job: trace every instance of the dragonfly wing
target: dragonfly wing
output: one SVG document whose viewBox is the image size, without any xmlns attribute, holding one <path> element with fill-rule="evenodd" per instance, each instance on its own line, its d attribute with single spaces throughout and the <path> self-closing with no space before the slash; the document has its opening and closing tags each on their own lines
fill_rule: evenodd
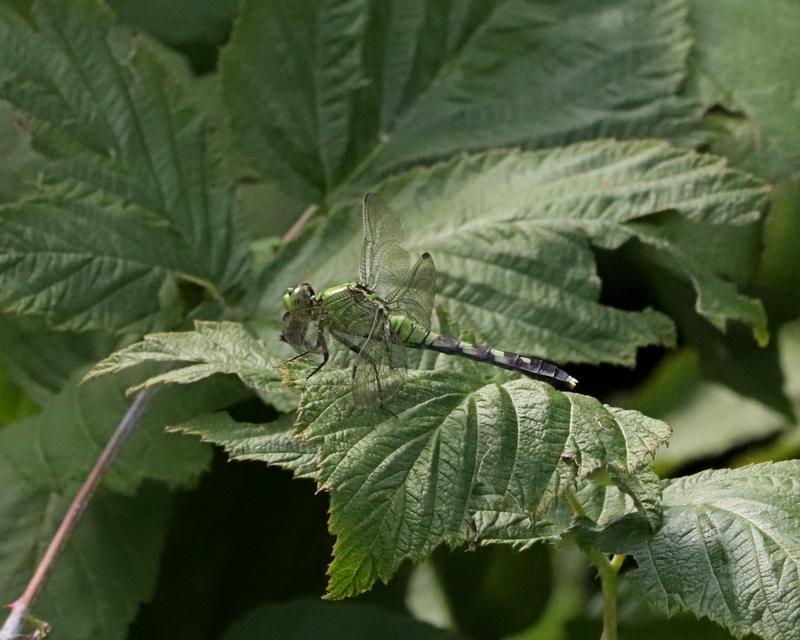
<svg viewBox="0 0 800 640">
<path fill-rule="evenodd" d="M 430 254 L 425 253 L 418 260 L 405 279 L 388 297 L 386 302 L 413 320 L 426 329 L 430 329 L 431 319 L 435 296 L 436 284 L 436 273 L 434 263 Z"/>
<path fill-rule="evenodd" d="M 406 373 L 405 356 L 404 348 L 399 345 L 376 340 L 371 340 L 362 351 L 354 366 L 352 386 L 354 404 L 358 407 L 369 407 L 386 402 L 395 394 L 404 381 Z"/>
<path fill-rule="evenodd" d="M 363 215 L 364 237 L 361 254 L 360 267 L 360 282 L 380 294 L 385 296 L 396 288 L 407 278 L 410 264 L 409 254 L 401 245 L 404 235 L 399 216 L 377 194 L 367 193 L 364 198 L 362 211 Z"/>
<path fill-rule="evenodd" d="M 393 396 L 404 380 L 406 372 L 406 355 L 404 347 L 399 344 L 391 330 L 387 318 L 380 310 L 376 309 L 371 330 L 366 336 L 362 334 L 353 334 L 339 330 L 331 330 L 331 334 L 340 342 L 350 349 L 356 356 L 353 368 L 352 393 L 355 406 L 362 408 L 374 406 L 386 401 Z"/>
</svg>

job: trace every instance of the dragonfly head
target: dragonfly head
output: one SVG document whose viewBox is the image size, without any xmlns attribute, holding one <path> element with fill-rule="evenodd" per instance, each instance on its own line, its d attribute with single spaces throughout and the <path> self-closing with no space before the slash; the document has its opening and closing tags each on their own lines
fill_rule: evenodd
<svg viewBox="0 0 800 640">
<path fill-rule="evenodd" d="M 283 297 L 283 301 L 284 305 L 289 312 L 301 311 L 313 306 L 316 302 L 315 294 L 313 289 L 308 283 L 304 283 L 294 287 L 289 287 Z"/>
</svg>

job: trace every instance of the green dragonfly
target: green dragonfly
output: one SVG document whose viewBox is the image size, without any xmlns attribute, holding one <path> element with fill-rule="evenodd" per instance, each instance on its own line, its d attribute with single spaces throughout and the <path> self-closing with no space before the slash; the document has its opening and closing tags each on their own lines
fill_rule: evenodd
<svg viewBox="0 0 800 640">
<path fill-rule="evenodd" d="M 355 407 L 367 407 L 384 404 L 402 384 L 406 371 L 406 348 L 426 349 L 441 353 L 460 356 L 518 372 L 565 389 L 573 389 L 578 381 L 551 363 L 535 358 L 467 342 L 440 334 L 430 329 L 436 286 L 436 273 L 432 257 L 426 252 L 410 268 L 410 256 L 402 246 L 403 232 L 400 219 L 377 194 L 367 193 L 363 201 L 364 238 L 361 251 L 359 280 L 329 287 L 317 295 L 308 282 L 289 288 L 282 299 L 287 311 L 284 315 L 281 339 L 300 352 L 297 358 L 310 353 L 322 355 L 323 360 L 311 375 L 317 372 L 329 359 L 328 335 L 356 354 L 352 370 L 352 393 Z"/>
</svg>

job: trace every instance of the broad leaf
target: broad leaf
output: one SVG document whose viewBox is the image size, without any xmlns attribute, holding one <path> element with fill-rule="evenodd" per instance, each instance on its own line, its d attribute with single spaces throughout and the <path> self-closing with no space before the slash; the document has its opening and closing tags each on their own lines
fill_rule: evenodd
<svg viewBox="0 0 800 640">
<path fill-rule="evenodd" d="M 61 492 L 68 483 L 82 480 L 90 470 L 114 429 L 131 404 L 123 392 L 136 379 L 130 376 L 118 376 L 83 386 L 70 385 L 50 402 L 40 415 L 20 421 L 0 430 L 0 449 L 17 474 L 42 489 Z M 106 477 L 107 486 L 123 493 L 133 493 L 144 479 L 154 479 L 185 486 L 191 485 L 210 462 L 210 451 L 196 442 L 163 432 L 165 426 L 227 405 L 243 397 L 242 390 L 235 385 L 214 380 L 214 384 L 202 384 L 190 389 L 183 388 L 164 390 L 150 402 L 133 435 Z"/>
<path fill-rule="evenodd" d="M 277 366 L 280 361 L 270 354 L 263 343 L 249 334 L 242 325 L 231 322 L 196 321 L 194 332 L 178 332 L 146 335 L 143 340 L 113 354 L 101 361 L 86 375 L 85 381 L 147 362 L 174 362 L 193 363 L 147 379 L 134 387 L 130 391 L 166 383 L 188 384 L 218 374 L 233 374 L 279 409 L 290 411 L 296 404 L 296 393 L 281 384 L 282 376 Z"/>
<path fill-rule="evenodd" d="M 797 25 L 800 21 L 800 6 L 792 0 L 731 0 L 721 3 L 710 0 L 692 0 L 690 17 L 696 41 L 690 57 L 691 91 L 708 107 L 719 105 L 735 116 L 714 114 L 708 119 L 718 128 L 711 145 L 714 152 L 728 155 L 734 163 L 772 179 L 797 175 L 800 170 L 800 133 L 796 124 L 800 118 L 800 104 L 797 99 L 797 89 L 800 84 L 800 69 L 796 64 L 800 51 L 800 42 L 797 37 Z"/>
<path fill-rule="evenodd" d="M 674 225 L 664 225 L 663 214 L 671 210 L 684 222 L 724 227 L 754 223 L 766 201 L 766 190 L 758 180 L 726 168 L 722 160 L 676 149 L 663 143 L 599 141 L 539 152 L 500 151 L 457 158 L 429 169 L 409 171 L 382 185 L 381 194 L 401 216 L 412 254 L 431 252 L 437 267 L 437 302 L 464 326 L 476 329 L 495 345 L 561 362 L 606 362 L 631 365 L 640 346 L 673 344 L 675 331 L 668 318 L 652 310 L 626 311 L 599 304 L 600 286 L 590 245 L 611 249 L 635 238 L 678 275 L 693 281 L 698 297 L 697 310 L 720 327 L 730 318 L 750 324 L 761 338 L 767 329 L 761 304 L 738 293 L 735 286 L 719 277 L 699 252 L 689 251 L 671 236 Z M 278 308 L 286 286 L 306 281 L 319 289 L 355 278 L 362 232 L 359 204 L 350 201 L 334 209 L 326 220 L 302 246 L 289 248 L 265 275 L 260 317 L 277 322 L 283 313 Z"/>
<path fill-rule="evenodd" d="M 734 470 L 713 470 L 668 482 L 663 493 L 664 524 L 654 536 L 627 534 L 601 536 L 596 542 L 607 549 L 632 554 L 639 567 L 627 575 L 653 606 L 670 615 L 683 610 L 712 619 L 739 636 L 752 633 L 771 640 L 788 640 L 800 637 L 800 546 L 797 533 L 800 529 L 800 504 L 796 498 L 800 489 L 800 461 L 756 465 Z"/>
<path fill-rule="evenodd" d="M 82 372 L 123 343 L 124 337 L 97 332 L 70 333 L 49 331 L 43 319 L 27 316 L 0 315 L 0 345 L 14 345 L 1 351 L 0 358 L 7 369 L 10 378 L 26 392 L 36 402 L 43 405 L 73 380 L 77 372 Z"/>
<path fill-rule="evenodd" d="M 800 180 L 783 182 L 775 187 L 768 217 L 766 221 L 763 242 L 763 250 L 756 281 L 757 289 L 769 313 L 770 318 L 774 323 L 800 318 L 800 297 L 795 283 L 800 282 L 800 262 L 797 258 L 800 253 L 800 234 L 796 233 L 798 221 L 800 217 Z"/>
<path fill-rule="evenodd" d="M 302 640 L 315 637 L 344 638 L 351 640 L 372 640 L 379 637 L 383 640 L 404 640 L 411 638 L 422 640 L 457 640 L 462 637 L 454 633 L 438 629 L 408 617 L 397 614 L 367 603 L 341 603 L 333 604 L 310 599 L 265 605 L 252 611 L 232 626 L 224 636 L 224 640 L 254 640 L 271 637 L 287 640 Z"/>
<path fill-rule="evenodd" d="M 350 372 L 335 371 L 313 377 L 302 399 L 298 424 L 301 435 L 319 448 L 319 483 L 331 492 L 330 530 L 337 535 L 328 596 L 338 599 L 367 590 L 376 579 L 387 580 L 405 558 L 421 559 L 443 542 L 455 544 L 479 537 L 493 526 L 486 513 L 520 513 L 536 521 L 575 480 L 602 469 L 624 475 L 638 472 L 670 434 L 667 426 L 636 413 L 614 409 L 582 395 L 557 392 L 546 384 L 524 379 L 503 382 L 484 366 L 470 364 L 415 372 L 385 409 L 355 410 L 350 396 Z"/>
<path fill-rule="evenodd" d="M 171 498 L 163 487 L 145 485 L 133 497 L 123 496 L 101 488 L 83 515 L 81 521 L 56 562 L 31 613 L 53 625 L 53 636 L 80 640 L 123 640 L 140 604 L 151 596 L 159 569 L 159 560 L 170 512 Z M 77 489 L 77 484 L 70 483 L 59 490 L 49 490 L 16 474 L 6 459 L 0 459 L 0 582 L 0 601 L 11 602 L 20 595 Z"/>
<path fill-rule="evenodd" d="M 26 394 L 9 379 L 4 368 L 0 365 L 0 427 L 4 426 L 16 420 L 36 413 L 37 407 Z"/>
<path fill-rule="evenodd" d="M 4 101 L 0 101 L 0 203 L 10 202 L 32 189 L 36 182 L 36 173 L 42 169 L 45 162 L 44 158 L 33 150 L 31 143 L 31 138 L 27 123 L 15 113 L 9 104 Z"/>
<path fill-rule="evenodd" d="M 724 386 L 706 379 L 701 375 L 699 358 L 696 351 L 685 349 L 665 360 L 645 383 L 633 393 L 614 397 L 615 404 L 634 409 L 667 422 L 673 430 L 670 446 L 659 451 L 655 465 L 661 473 L 668 473 L 681 466 L 705 458 L 719 456 L 745 443 L 763 439 L 788 426 L 785 416 L 752 399 L 747 398 Z"/>
<path fill-rule="evenodd" d="M 25 201 L 0 208 L 0 304 L 5 311 L 43 316 L 54 327 L 79 330 L 94 328 L 135 333 L 174 324 L 197 303 L 186 291 L 196 286 L 207 299 L 220 301 L 232 292 L 243 271 L 245 257 L 231 226 L 232 194 L 211 188 L 209 162 L 205 149 L 203 120 L 188 100 L 163 53 L 140 38 L 132 42 L 111 29 L 110 13 L 93 0 L 43 0 L 34 6 L 34 28 L 5 7 L 0 12 L 0 95 L 28 115 L 37 147 L 55 161 L 43 190 Z"/>
<path fill-rule="evenodd" d="M 455 152 L 508 145 L 543 147 L 599 137 L 661 137 L 690 141 L 695 116 L 695 107 L 675 95 L 682 80 L 690 42 L 684 3 L 678 0 L 616 0 L 604 3 L 582 0 L 560 2 L 484 0 L 443 5 L 416 0 L 375 0 L 292 2 L 286 0 L 244 1 L 231 43 L 223 52 L 222 67 L 226 96 L 238 138 L 262 173 L 277 180 L 286 190 L 316 202 L 336 192 L 352 195 L 367 190 L 380 178 L 414 164 L 450 156 Z"/>
<path fill-rule="evenodd" d="M 218 413 L 198 417 L 170 427 L 170 431 L 200 436 L 203 441 L 222 446 L 230 458 L 236 460 L 257 460 L 292 471 L 296 478 L 317 478 L 318 450 L 316 445 L 298 438 L 295 433 L 295 414 L 284 414 L 274 422 L 263 424 L 243 423 L 234 421 L 227 413 Z"/>
</svg>

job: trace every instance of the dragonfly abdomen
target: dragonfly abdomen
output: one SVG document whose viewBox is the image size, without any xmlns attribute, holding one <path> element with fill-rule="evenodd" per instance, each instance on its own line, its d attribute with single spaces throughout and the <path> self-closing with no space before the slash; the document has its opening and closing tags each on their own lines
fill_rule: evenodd
<svg viewBox="0 0 800 640">
<path fill-rule="evenodd" d="M 497 366 L 509 370 L 518 371 L 527 376 L 548 382 L 556 386 L 572 389 L 577 385 L 577 380 L 552 363 L 536 358 L 525 356 L 515 352 L 504 351 L 485 345 L 474 344 L 430 331 L 426 331 L 408 318 L 400 316 L 393 316 L 389 319 L 396 334 L 409 347 L 426 349 L 450 355 L 455 355 Z"/>
</svg>

